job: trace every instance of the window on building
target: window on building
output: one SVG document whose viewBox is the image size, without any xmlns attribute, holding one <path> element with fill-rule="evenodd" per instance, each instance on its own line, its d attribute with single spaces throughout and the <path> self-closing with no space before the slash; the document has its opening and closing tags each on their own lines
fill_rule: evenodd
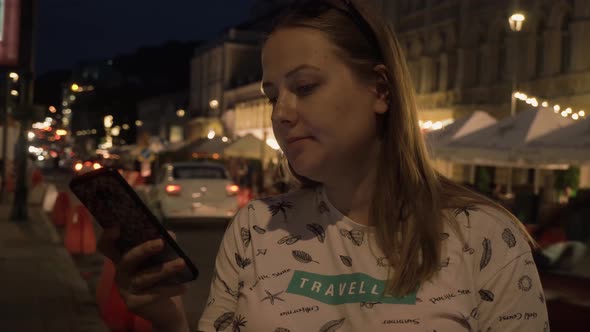
<svg viewBox="0 0 590 332">
<path fill-rule="evenodd" d="M 542 20 L 537 24 L 536 37 L 536 49 L 535 68 L 535 72 L 537 77 L 539 77 L 543 74 L 544 70 L 545 52 L 545 45 L 544 38 L 545 24 Z"/>
<path fill-rule="evenodd" d="M 475 73 L 474 82 L 478 85 L 483 81 L 482 79 L 482 75 L 484 67 L 484 55 L 481 48 L 480 49 L 479 47 L 475 49 L 474 59 L 474 63 Z"/>
<path fill-rule="evenodd" d="M 440 80 L 442 67 L 441 64 L 441 60 L 439 56 L 435 56 L 433 59 L 433 63 L 432 70 L 433 70 L 432 77 L 431 88 L 431 92 L 438 92 L 440 89 Z"/>
<path fill-rule="evenodd" d="M 500 81 L 504 81 L 506 78 L 508 59 L 507 38 L 505 29 L 501 29 L 499 35 L 498 40 L 497 57 L 498 61 L 497 80 Z"/>
<path fill-rule="evenodd" d="M 561 29 L 561 72 L 565 73 L 569 71 L 571 63 L 571 45 L 572 47 L 570 26 L 571 20 L 568 14 L 563 19 Z"/>
<path fill-rule="evenodd" d="M 413 7 L 412 8 L 412 9 L 417 10 L 419 10 L 423 8 L 424 6 L 424 1 L 422 0 L 414 0 L 412 1 L 411 2 Z"/>
<path fill-rule="evenodd" d="M 420 85 L 421 79 L 421 66 L 418 60 L 412 62 L 410 66 L 410 71 L 411 77 L 413 84 L 416 93 L 420 93 L 420 89 L 421 83 Z"/>
</svg>

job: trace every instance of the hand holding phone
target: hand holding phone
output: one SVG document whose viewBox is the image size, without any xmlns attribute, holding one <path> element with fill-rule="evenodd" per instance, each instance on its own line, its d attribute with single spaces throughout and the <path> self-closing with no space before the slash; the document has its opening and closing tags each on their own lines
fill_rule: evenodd
<svg viewBox="0 0 590 332">
<path fill-rule="evenodd" d="M 180 295 L 186 291 L 185 282 L 196 279 L 198 273 L 197 269 L 179 247 L 173 235 L 166 231 L 160 223 L 125 180 L 117 171 L 110 169 L 101 169 L 77 177 L 71 181 L 70 186 L 72 191 L 88 209 L 104 230 L 99 243 L 101 251 L 115 262 L 117 266 L 115 281 L 123 298 L 129 309 L 160 327 L 188 328 Z"/>
<path fill-rule="evenodd" d="M 178 284 L 194 280 L 198 275 L 198 270 L 141 199 L 133 189 L 117 171 L 109 168 L 104 168 L 84 174 L 73 179 L 70 184 L 70 189 L 87 208 L 101 226 L 106 230 L 115 226 L 119 229 L 119 236 L 115 242 L 116 249 L 121 257 L 133 249 L 149 241 L 159 239 L 164 242 L 162 250 L 146 258 L 139 267 L 141 269 L 156 268 L 165 263 L 182 257 L 187 266 L 173 277 L 165 281 L 170 284 Z"/>
</svg>

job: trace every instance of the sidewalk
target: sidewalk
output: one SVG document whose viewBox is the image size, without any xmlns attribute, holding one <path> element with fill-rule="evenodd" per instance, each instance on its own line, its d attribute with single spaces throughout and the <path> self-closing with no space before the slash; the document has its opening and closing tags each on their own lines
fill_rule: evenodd
<svg viewBox="0 0 590 332">
<path fill-rule="evenodd" d="M 82 278 L 71 257 L 60 242 L 59 236 L 41 208 L 29 207 L 29 218 L 27 222 L 17 223 L 9 221 L 10 207 L 0 205 L 0 331 L 51 332 L 107 332 L 98 312 L 98 308 L 86 282 Z"/>
</svg>

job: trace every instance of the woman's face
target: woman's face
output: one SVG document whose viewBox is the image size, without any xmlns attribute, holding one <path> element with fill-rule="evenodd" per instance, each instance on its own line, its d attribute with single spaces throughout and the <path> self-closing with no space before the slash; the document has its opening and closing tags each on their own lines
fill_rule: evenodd
<svg viewBox="0 0 590 332">
<path fill-rule="evenodd" d="M 319 31 L 306 28 L 284 28 L 273 33 L 264 46 L 262 53 L 263 81 L 263 90 L 273 106 L 272 123 L 275 135 L 290 164 L 297 174 L 319 182 L 325 182 L 341 170 L 353 170 L 357 166 L 375 158 L 378 150 L 378 141 L 376 127 L 376 114 L 385 112 L 388 106 L 377 97 L 375 82 L 358 79 L 338 54 L 334 45 Z"/>
</svg>

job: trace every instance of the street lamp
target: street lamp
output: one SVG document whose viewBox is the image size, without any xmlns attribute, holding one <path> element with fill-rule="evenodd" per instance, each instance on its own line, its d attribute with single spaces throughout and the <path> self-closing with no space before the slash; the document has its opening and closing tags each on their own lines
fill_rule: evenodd
<svg viewBox="0 0 590 332">
<path fill-rule="evenodd" d="M 210 101 L 209 106 L 212 108 L 210 109 L 214 109 L 214 110 L 218 108 L 219 106 L 219 101 L 214 99 Z"/>
<path fill-rule="evenodd" d="M 519 12 L 515 12 L 517 13 L 512 14 L 508 19 L 511 31 L 513 31 L 514 35 L 514 53 L 513 64 L 512 91 L 510 115 L 514 116 L 516 112 L 517 95 L 518 77 L 518 64 L 519 52 L 518 33 L 522 30 L 525 19 L 525 15 Z"/>
<path fill-rule="evenodd" d="M 19 75 L 15 72 L 10 72 L 9 74 L 9 78 L 11 78 L 15 83 L 18 82 L 19 78 Z"/>
<path fill-rule="evenodd" d="M 73 92 L 77 92 L 80 88 L 80 86 L 78 84 L 74 83 L 71 85 L 71 89 Z"/>
<path fill-rule="evenodd" d="M 514 12 L 508 19 L 509 24 L 510 28 L 514 35 L 513 41 L 514 45 L 514 56 L 512 60 L 513 65 L 512 68 L 512 81 L 510 113 L 511 117 L 514 117 L 516 113 L 517 101 L 518 75 L 519 43 L 518 39 L 519 35 L 518 33 L 522 30 L 524 21 L 526 19 L 524 14 L 520 12 Z M 507 190 L 507 194 L 510 195 L 512 194 L 512 167 L 508 168 Z M 526 101 L 526 95 L 525 98 Z"/>
<path fill-rule="evenodd" d="M 525 18 L 524 14 L 520 13 L 521 12 L 516 12 L 510 16 L 508 20 L 512 31 L 518 32 L 522 30 L 523 22 L 524 22 L 526 18 Z"/>
</svg>

